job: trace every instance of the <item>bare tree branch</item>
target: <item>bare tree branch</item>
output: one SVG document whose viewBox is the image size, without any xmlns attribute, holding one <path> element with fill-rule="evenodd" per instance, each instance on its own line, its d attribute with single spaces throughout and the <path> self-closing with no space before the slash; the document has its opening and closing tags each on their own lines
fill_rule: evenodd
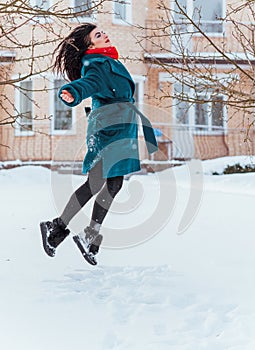
<svg viewBox="0 0 255 350">
<path fill-rule="evenodd" d="M 29 91 L 22 90 L 19 84 L 28 79 L 37 76 L 43 76 L 51 72 L 52 66 L 52 54 L 59 41 L 63 39 L 68 31 L 72 28 L 75 23 L 79 23 L 80 19 L 95 12 L 99 13 L 103 10 L 102 5 L 108 0 L 100 0 L 92 1 L 90 7 L 85 10 L 85 5 L 74 8 L 65 6 L 63 0 L 56 1 L 50 8 L 41 8 L 37 6 L 32 6 L 33 2 L 29 0 L 8 0 L 4 3 L 0 2 L 0 109 L 3 111 L 0 119 L 0 125 L 13 125 L 19 121 L 19 113 L 12 98 L 9 97 L 10 91 L 18 90 L 29 97 Z M 33 88 L 33 92 L 46 91 L 46 85 L 42 88 Z M 39 107 L 34 99 L 32 104 Z M 39 119 L 35 115 L 34 119 Z"/>
</svg>

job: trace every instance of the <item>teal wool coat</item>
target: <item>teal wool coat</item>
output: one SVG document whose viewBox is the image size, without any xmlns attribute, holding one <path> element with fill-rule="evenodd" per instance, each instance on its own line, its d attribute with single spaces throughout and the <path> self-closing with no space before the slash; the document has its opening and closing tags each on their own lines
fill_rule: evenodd
<svg viewBox="0 0 255 350">
<path fill-rule="evenodd" d="M 88 117 L 87 142 L 87 153 L 83 162 L 83 173 L 87 173 L 98 161 L 102 160 L 103 164 L 103 177 L 106 178 L 128 174 L 140 170 L 140 166 L 138 144 L 138 133 L 137 116 L 139 115 L 141 119 L 143 127 L 144 135 L 149 153 L 154 153 L 157 149 L 157 144 L 153 130 L 149 121 L 135 106 L 133 97 L 135 85 L 129 73 L 121 62 L 112 58 L 98 54 L 90 54 L 83 57 L 83 65 L 81 73 L 81 78 L 62 86 L 59 92 L 59 98 L 62 90 L 66 90 L 70 92 L 75 99 L 71 104 L 61 100 L 66 104 L 71 107 L 78 105 L 83 100 L 92 96 L 92 110 Z"/>
</svg>

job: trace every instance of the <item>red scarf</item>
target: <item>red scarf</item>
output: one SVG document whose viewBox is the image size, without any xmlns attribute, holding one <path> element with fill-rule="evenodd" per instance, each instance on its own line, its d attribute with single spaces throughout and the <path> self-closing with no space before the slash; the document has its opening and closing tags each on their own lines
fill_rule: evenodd
<svg viewBox="0 0 255 350">
<path fill-rule="evenodd" d="M 99 54 L 104 55 L 110 57 L 114 59 L 118 59 L 119 56 L 116 47 L 112 46 L 108 47 L 102 48 L 89 49 L 84 53 L 87 54 Z"/>
</svg>

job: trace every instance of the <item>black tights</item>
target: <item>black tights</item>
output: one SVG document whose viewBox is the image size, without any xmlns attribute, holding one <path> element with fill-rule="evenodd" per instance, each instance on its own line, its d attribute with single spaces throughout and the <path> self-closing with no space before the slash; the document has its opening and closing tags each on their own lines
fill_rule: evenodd
<svg viewBox="0 0 255 350">
<path fill-rule="evenodd" d="M 106 179 L 102 177 L 102 162 L 100 161 L 90 171 L 86 182 L 81 186 L 73 193 L 64 210 L 60 217 L 67 226 L 70 221 L 81 209 L 94 195 L 98 193 L 94 205 L 90 225 L 90 227 L 94 228 L 98 231 L 105 217 L 109 210 L 114 198 L 120 190 L 122 186 L 123 182 L 123 176 L 118 176 Z"/>
</svg>

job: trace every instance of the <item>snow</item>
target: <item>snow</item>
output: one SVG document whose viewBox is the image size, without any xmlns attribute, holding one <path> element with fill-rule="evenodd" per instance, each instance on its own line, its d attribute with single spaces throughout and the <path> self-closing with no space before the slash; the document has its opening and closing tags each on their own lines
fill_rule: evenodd
<svg viewBox="0 0 255 350">
<path fill-rule="evenodd" d="M 247 156 L 240 156 L 226 157 L 218 158 L 213 160 L 209 160 L 203 161 L 203 169 L 205 174 L 211 174 L 214 172 L 221 174 L 225 168 L 229 165 L 230 166 L 237 164 L 239 164 L 242 166 L 249 165 L 253 165 L 254 167 L 255 161 L 255 156 L 249 155 Z"/>
<path fill-rule="evenodd" d="M 2 350 L 69 350 L 73 349 L 118 350 L 255 350 L 255 292 L 254 215 L 255 173 L 212 176 L 213 171 L 221 172 L 226 164 L 251 163 L 250 157 L 243 156 L 199 162 L 195 161 L 151 175 L 134 175 L 126 182 L 101 230 L 105 237 L 105 243 L 98 257 L 99 265 L 92 267 L 85 262 L 70 237 L 59 247 L 55 258 L 49 258 L 42 250 L 38 223 L 43 220 L 55 218 L 59 213 L 70 195 L 84 180 L 83 176 L 58 174 L 40 166 L 26 166 L 0 171 L 1 201 L 0 270 L 0 341 Z M 71 227 L 74 232 L 85 226 L 92 207 L 91 202 L 75 219 Z M 195 213 L 181 235 L 179 228 L 188 203 L 196 204 L 197 208 L 188 207 Z M 117 247 L 112 237 L 117 237 L 114 227 L 117 227 L 121 238 Z M 125 240 L 128 229 L 133 240 Z M 149 236 L 140 231 L 151 229 Z M 196 199 L 189 202 L 191 194 Z"/>
</svg>

